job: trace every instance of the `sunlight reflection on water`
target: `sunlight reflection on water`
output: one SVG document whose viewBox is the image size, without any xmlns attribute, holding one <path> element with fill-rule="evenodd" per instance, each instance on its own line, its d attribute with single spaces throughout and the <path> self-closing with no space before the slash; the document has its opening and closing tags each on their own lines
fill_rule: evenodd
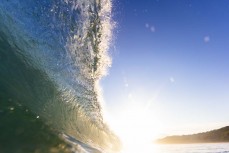
<svg viewBox="0 0 229 153">
<path fill-rule="evenodd" d="M 131 147 L 124 147 L 123 151 L 120 153 L 194 153 L 192 152 L 199 153 L 229 153 L 229 143 L 210 143 L 208 144 L 174 144 L 170 145 L 154 144 L 138 145 L 134 145 Z"/>
<path fill-rule="evenodd" d="M 131 147 L 124 147 L 123 151 L 120 153 L 141 153 L 139 152 L 146 153 L 153 153 L 158 151 L 154 149 L 156 149 L 154 145 L 147 144 L 149 145 L 142 145 L 144 146 L 140 145 L 136 145 Z"/>
</svg>

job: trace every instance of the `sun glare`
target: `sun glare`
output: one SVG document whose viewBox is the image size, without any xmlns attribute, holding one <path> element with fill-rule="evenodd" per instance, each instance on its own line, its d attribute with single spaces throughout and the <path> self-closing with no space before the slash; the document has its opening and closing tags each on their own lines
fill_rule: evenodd
<svg viewBox="0 0 229 153">
<path fill-rule="evenodd" d="M 109 118 L 109 123 L 111 127 L 114 131 L 120 138 L 122 142 L 123 146 L 123 150 L 122 153 L 137 153 L 142 152 L 146 153 L 150 152 L 152 153 L 153 144 L 153 140 L 155 140 L 158 136 L 159 131 L 160 133 L 159 122 L 159 117 L 155 116 L 153 112 L 149 111 L 150 110 L 145 107 L 140 105 L 135 105 L 131 104 L 124 107 L 123 106 L 118 109 L 114 112 L 110 113 Z"/>
</svg>

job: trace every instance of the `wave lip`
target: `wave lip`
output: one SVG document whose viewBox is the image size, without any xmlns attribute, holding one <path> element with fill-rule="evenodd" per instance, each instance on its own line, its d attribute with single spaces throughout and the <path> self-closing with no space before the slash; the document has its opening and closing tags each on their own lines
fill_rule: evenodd
<svg viewBox="0 0 229 153">
<path fill-rule="evenodd" d="M 111 2 L 108 0 L 69 0 L 49 1 L 43 0 L 37 1 L 15 0 L 4 0 L 0 2 L 0 65 L 0 83 L 2 86 L 2 90 L 27 107 L 33 112 L 41 117 L 45 122 L 59 131 L 74 137 L 83 142 L 101 148 L 114 150 L 119 147 L 119 140 L 109 129 L 103 120 L 101 104 L 100 105 L 99 81 L 106 73 L 106 69 L 111 63 L 107 52 L 110 40 L 112 28 L 111 15 Z"/>
</svg>

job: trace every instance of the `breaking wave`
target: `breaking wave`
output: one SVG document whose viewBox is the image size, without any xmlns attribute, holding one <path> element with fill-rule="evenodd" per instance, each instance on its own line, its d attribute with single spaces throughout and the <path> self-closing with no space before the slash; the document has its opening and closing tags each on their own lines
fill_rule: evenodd
<svg viewBox="0 0 229 153">
<path fill-rule="evenodd" d="M 111 65 L 111 60 L 107 52 L 112 34 L 111 7 L 111 0 L 34 0 L 30 1 L 26 0 L 1 0 L 0 5 L 0 87 L 1 96 L 7 95 L 29 109 L 48 125 L 64 135 L 63 137 L 68 140 L 75 140 L 102 150 L 118 150 L 120 144 L 119 140 L 104 122 L 102 112 L 100 93 L 99 81 L 106 73 L 107 67 Z"/>
</svg>

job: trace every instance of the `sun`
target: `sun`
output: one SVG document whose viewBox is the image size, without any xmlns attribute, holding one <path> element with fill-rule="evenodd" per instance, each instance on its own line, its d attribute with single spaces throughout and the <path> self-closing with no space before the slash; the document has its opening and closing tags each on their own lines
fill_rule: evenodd
<svg viewBox="0 0 229 153">
<path fill-rule="evenodd" d="M 123 145 L 123 149 L 122 153 L 136 153 L 143 152 L 145 153 L 150 152 L 152 153 L 153 140 L 155 140 L 160 132 L 159 121 L 159 117 L 154 115 L 156 114 L 155 113 L 151 111 L 144 106 L 140 104 L 134 104 L 136 105 L 131 104 L 131 105 L 122 106 L 111 114 L 110 115 L 109 119 L 109 123 L 111 127 L 118 136 L 119 136 L 121 140 Z"/>
</svg>

